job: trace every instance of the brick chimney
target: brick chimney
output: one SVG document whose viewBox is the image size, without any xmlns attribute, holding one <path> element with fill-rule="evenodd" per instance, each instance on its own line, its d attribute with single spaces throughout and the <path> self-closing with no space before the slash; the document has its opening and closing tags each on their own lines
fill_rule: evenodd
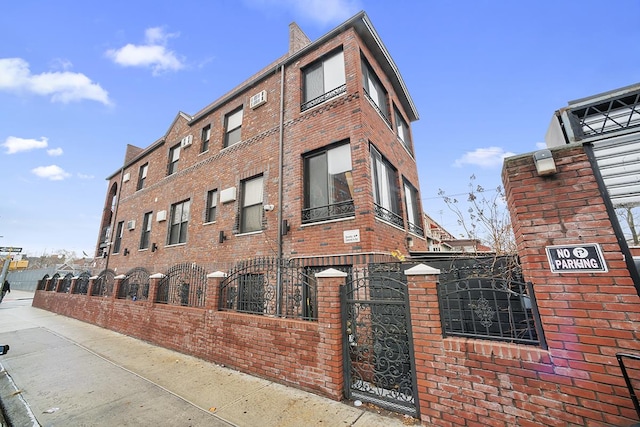
<svg viewBox="0 0 640 427">
<path fill-rule="evenodd" d="M 306 35 L 294 21 L 289 26 L 289 56 L 300 50 L 311 43 L 310 39 Z"/>
</svg>

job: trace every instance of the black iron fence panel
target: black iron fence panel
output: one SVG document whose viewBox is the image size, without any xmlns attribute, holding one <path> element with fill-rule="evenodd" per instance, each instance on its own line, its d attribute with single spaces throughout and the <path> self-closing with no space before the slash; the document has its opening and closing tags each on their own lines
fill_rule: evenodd
<svg viewBox="0 0 640 427">
<path fill-rule="evenodd" d="M 63 293 L 68 293 L 70 289 L 70 287 L 72 283 L 73 277 L 74 277 L 72 273 L 67 273 L 64 277 L 60 286 L 58 289 L 58 292 Z"/>
<path fill-rule="evenodd" d="M 73 290 L 73 293 L 76 294 L 86 295 L 88 291 L 88 287 L 89 283 L 91 277 L 89 272 L 82 272 L 78 277 L 76 281 L 76 283 Z"/>
<path fill-rule="evenodd" d="M 416 378 L 408 294 L 406 280 L 400 262 L 391 264 L 372 264 L 362 269 L 355 269 L 341 292 L 342 301 L 344 338 L 345 382 L 346 397 L 373 403 L 386 408 L 413 416 L 418 416 Z"/>
<path fill-rule="evenodd" d="M 144 267 L 138 267 L 131 270 L 125 274 L 125 278 L 122 282 L 119 289 L 118 296 L 119 299 L 143 300 L 147 300 L 149 292 L 150 273 Z"/>
<path fill-rule="evenodd" d="M 227 276 L 220 286 L 219 310 L 230 311 L 315 321 L 318 319 L 317 298 L 317 281 L 315 274 L 330 267 L 327 266 L 307 266 L 296 261 L 264 257 L 239 262 L 229 271 Z M 341 266 L 340 270 L 347 270 L 351 267 Z"/>
<path fill-rule="evenodd" d="M 155 302 L 165 304 L 195 307 L 204 307 L 207 282 L 207 273 L 203 268 L 194 263 L 183 263 L 171 267 L 166 273 L 164 278 L 159 283 Z"/>
<path fill-rule="evenodd" d="M 458 336 L 501 341 L 546 347 L 542 330 L 535 297 L 531 283 L 523 283 L 505 279 L 486 277 L 467 277 L 467 278 L 438 284 L 439 303 L 444 336 Z"/>
<path fill-rule="evenodd" d="M 115 281 L 115 271 L 107 269 L 99 273 L 98 277 L 95 280 L 93 286 L 91 296 L 111 296 L 113 293 L 113 288 Z"/>
<path fill-rule="evenodd" d="M 51 278 L 46 287 L 46 291 L 55 291 L 58 280 L 60 278 L 60 274 L 59 273 L 55 273 Z"/>
<path fill-rule="evenodd" d="M 38 282 L 37 289 L 38 290 L 46 290 L 47 280 L 48 280 L 50 276 L 47 274 L 45 274 L 42 279 Z"/>
</svg>

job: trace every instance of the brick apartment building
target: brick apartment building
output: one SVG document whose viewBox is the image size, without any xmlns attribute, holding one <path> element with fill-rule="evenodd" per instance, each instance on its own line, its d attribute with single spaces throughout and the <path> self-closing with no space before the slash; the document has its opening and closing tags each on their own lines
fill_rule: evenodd
<svg viewBox="0 0 640 427">
<path fill-rule="evenodd" d="M 422 225 L 417 173 L 409 124 L 419 118 L 402 80 L 365 13 L 360 13 L 313 43 L 292 23 L 289 53 L 195 116 L 179 113 L 165 135 L 145 149 L 129 146 L 123 167 L 111 176 L 97 249 L 99 275 L 46 276 L 39 283 L 33 305 L 266 378 L 336 399 L 361 400 L 416 417 L 425 425 L 458 426 L 626 426 L 639 419 L 616 356 L 640 353 L 640 277 L 633 261 L 638 246 L 628 240 L 614 209 L 620 205 L 637 206 L 640 86 L 627 88 L 573 102 L 554 115 L 546 149 L 507 158 L 501 172 L 522 274 L 494 274 L 504 266 L 493 257 L 482 275 L 477 267 L 424 257 L 395 263 L 404 253 L 425 254 L 428 245 Z M 592 259 L 596 265 L 575 262 L 565 269 L 561 259 Z M 274 268 L 270 260 L 280 258 L 296 262 Z M 632 370 L 638 385 L 640 359 Z"/>
<path fill-rule="evenodd" d="M 419 116 L 397 67 L 364 11 L 312 43 L 294 22 L 290 26 L 288 53 L 194 115 L 178 113 L 164 135 L 144 149 L 127 145 L 124 163 L 109 179 L 109 184 L 96 252 L 97 267 L 122 272 L 140 264 L 158 272 L 176 263 L 189 262 L 213 268 L 253 257 L 294 258 L 324 265 L 353 263 L 354 255 L 366 260 L 426 248 L 419 191 L 419 182 L 410 125 Z"/>
</svg>

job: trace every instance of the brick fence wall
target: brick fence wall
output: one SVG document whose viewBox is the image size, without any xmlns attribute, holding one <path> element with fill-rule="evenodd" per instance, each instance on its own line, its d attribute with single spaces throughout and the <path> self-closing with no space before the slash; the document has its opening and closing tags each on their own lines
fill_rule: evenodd
<svg viewBox="0 0 640 427">
<path fill-rule="evenodd" d="M 464 338 L 443 338 L 437 289 L 438 271 L 421 265 L 407 272 L 420 414 L 423 425 L 432 426 L 628 426 L 637 418 L 615 356 L 617 352 L 639 352 L 640 301 L 616 238 L 588 158 L 582 146 L 567 146 L 553 150 L 559 173 L 549 177 L 541 177 L 536 174 L 531 155 L 512 157 L 505 162 L 503 178 L 525 279 L 533 284 L 548 348 Z M 217 292 L 220 278 L 210 274 L 205 308 L 189 308 L 138 301 L 41 291 L 36 292 L 34 306 L 86 321 L 255 375 L 338 399 L 343 397 L 342 330 L 339 289 L 346 281 L 339 273 L 318 277 L 318 322 L 313 322 L 217 311 Z M 548 245 L 597 243 L 602 249 L 608 269 L 606 273 L 551 273 L 545 250 Z M 154 295 L 158 279 L 151 279 L 150 296 Z"/>
</svg>

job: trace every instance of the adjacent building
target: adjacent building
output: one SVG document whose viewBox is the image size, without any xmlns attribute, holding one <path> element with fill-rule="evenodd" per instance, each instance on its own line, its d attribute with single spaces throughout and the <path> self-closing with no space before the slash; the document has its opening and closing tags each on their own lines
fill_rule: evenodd
<svg viewBox="0 0 640 427">
<path fill-rule="evenodd" d="M 618 219 L 614 223 L 614 230 L 623 250 L 628 267 L 632 272 L 640 263 L 640 83 L 568 102 L 567 107 L 557 110 L 553 116 L 545 138 L 548 147 L 556 147 L 568 144 L 584 144 L 598 172 L 599 183 L 608 197 L 605 201 L 610 217 Z M 635 279 L 640 281 L 640 272 Z"/>
</svg>

